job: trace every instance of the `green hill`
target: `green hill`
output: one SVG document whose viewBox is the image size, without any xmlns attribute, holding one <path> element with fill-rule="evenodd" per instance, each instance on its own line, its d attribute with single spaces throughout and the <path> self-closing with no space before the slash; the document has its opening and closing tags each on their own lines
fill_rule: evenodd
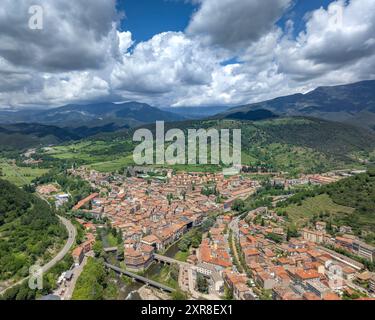
<svg viewBox="0 0 375 320">
<path fill-rule="evenodd" d="M 298 193 L 279 205 L 282 211 L 286 212 L 291 222 L 299 225 L 320 220 L 326 221 L 329 225 L 346 226 L 350 226 L 358 236 L 364 236 L 367 242 L 371 243 L 375 243 L 375 169 L 370 169 L 367 173 L 354 176 L 329 185 L 318 188 L 314 190 L 302 191 Z"/>
<path fill-rule="evenodd" d="M 35 196 L 20 189 L 6 181 L 0 179 L 0 288 L 2 281 L 10 279 L 17 279 L 27 276 L 29 271 L 29 267 L 37 261 L 43 264 L 43 260 L 48 260 L 53 254 L 53 249 L 62 242 L 66 235 L 66 231 L 53 211 L 44 201 Z"/>
<path fill-rule="evenodd" d="M 275 170 L 287 171 L 292 173 L 303 172 L 318 172 L 350 166 L 355 167 L 360 165 L 359 159 L 368 158 L 375 149 L 375 135 L 366 130 L 339 123 L 309 118 L 279 118 L 254 122 L 250 121 L 222 120 L 188 121 L 176 123 L 167 123 L 165 130 L 173 128 L 181 128 L 186 134 L 188 129 L 210 128 L 225 129 L 242 129 L 242 145 L 243 165 L 262 166 Z M 134 130 L 124 130 L 119 132 L 108 134 L 102 134 L 80 142 L 53 148 L 43 155 L 61 161 L 72 161 L 81 164 L 89 164 L 95 169 L 106 171 L 115 171 L 132 164 L 132 151 L 136 144 L 131 141 Z M 200 169 L 196 167 L 185 167 L 186 170 Z M 148 125 L 143 127 L 155 130 L 154 126 Z M 185 169 L 182 165 L 177 169 Z"/>
<path fill-rule="evenodd" d="M 358 231 L 366 230 L 375 233 L 375 170 L 373 169 L 366 174 L 357 175 L 357 176 L 349 178 L 327 187 L 327 192 L 335 203 L 345 206 L 349 206 L 355 208 L 355 211 L 353 215 L 347 215 L 340 217 L 341 223 L 350 225 Z"/>
<path fill-rule="evenodd" d="M 130 102 L 118 104 L 107 102 L 84 105 L 70 105 L 44 110 L 32 110 L 6 111 L 0 111 L 0 123 L 8 124 L 23 123 L 37 123 L 46 125 L 70 128 L 77 128 L 84 127 L 88 128 L 101 127 L 112 125 L 114 130 L 126 127 L 135 127 L 147 123 L 151 123 L 158 120 L 171 121 L 176 121 L 183 120 L 184 117 L 169 111 L 162 110 L 143 103 L 134 102 Z"/>
<path fill-rule="evenodd" d="M 0 151 L 20 149 L 24 149 L 37 146 L 61 143 L 65 141 L 77 140 L 83 137 L 68 130 L 56 127 L 37 124 L 18 123 L 20 124 L 6 125 L 0 125 Z"/>
</svg>

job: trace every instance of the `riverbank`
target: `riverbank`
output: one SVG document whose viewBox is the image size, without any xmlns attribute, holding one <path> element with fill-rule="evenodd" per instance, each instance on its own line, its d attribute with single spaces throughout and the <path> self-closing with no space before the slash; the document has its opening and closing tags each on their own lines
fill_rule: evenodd
<svg viewBox="0 0 375 320">
<path fill-rule="evenodd" d="M 139 295 L 142 300 L 154 301 L 157 300 L 169 300 L 171 299 L 169 295 L 168 294 L 154 288 L 145 285 L 139 289 L 138 292 Z"/>
</svg>

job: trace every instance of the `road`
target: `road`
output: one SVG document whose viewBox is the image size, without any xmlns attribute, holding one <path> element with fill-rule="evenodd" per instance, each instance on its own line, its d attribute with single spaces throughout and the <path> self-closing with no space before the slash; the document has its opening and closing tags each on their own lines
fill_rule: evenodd
<svg viewBox="0 0 375 320">
<path fill-rule="evenodd" d="M 68 232 L 68 238 L 66 243 L 62 250 L 50 261 L 45 265 L 42 268 L 43 273 L 47 272 L 65 257 L 65 256 L 69 251 L 75 242 L 76 234 L 76 229 L 70 221 L 65 218 L 58 216 L 60 220 L 64 225 L 66 228 Z M 0 295 L 4 294 L 6 291 L 14 287 L 23 283 L 23 282 L 29 278 L 30 277 L 27 277 L 23 279 L 4 289 L 0 292 Z"/>
<path fill-rule="evenodd" d="M 236 217 L 230 222 L 229 227 L 233 232 L 234 236 L 237 237 L 239 233 L 239 222 L 240 218 L 238 217 Z"/>
<path fill-rule="evenodd" d="M 75 242 L 76 234 L 76 229 L 71 222 L 67 219 L 59 216 L 60 221 L 63 223 L 66 228 L 68 232 L 68 238 L 66 243 L 62 250 L 55 256 L 52 260 L 42 267 L 43 273 L 47 272 L 60 261 L 62 260 L 69 251 Z"/>
<path fill-rule="evenodd" d="M 94 257 L 94 256 L 93 252 L 89 252 L 91 253 L 86 254 L 81 264 L 73 269 L 73 276 L 71 280 L 72 281 L 67 282 L 66 287 L 65 285 L 65 290 L 64 294 L 60 295 L 62 296 L 62 300 L 71 300 L 77 281 L 79 278 L 82 272 L 88 261 L 89 256 L 90 257 Z M 55 294 L 59 295 L 58 292 Z"/>
</svg>

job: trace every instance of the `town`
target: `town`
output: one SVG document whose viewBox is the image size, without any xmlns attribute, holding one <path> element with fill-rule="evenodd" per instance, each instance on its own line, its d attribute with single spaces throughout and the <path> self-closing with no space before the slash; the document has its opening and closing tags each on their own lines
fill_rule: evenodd
<svg viewBox="0 0 375 320">
<path fill-rule="evenodd" d="M 179 271 L 177 286 L 192 299 L 202 299 L 217 300 L 226 298 L 240 300 L 339 300 L 345 297 L 356 297 L 361 300 L 374 298 L 375 284 L 374 274 L 368 271 L 366 265 L 338 252 L 343 249 L 372 263 L 375 258 L 375 249 L 354 236 L 350 227 L 340 226 L 340 236 L 332 237 L 327 231 L 327 222 L 319 221 L 299 229 L 297 235 L 291 236 L 284 217 L 271 207 L 260 207 L 247 212 L 237 212 L 233 209 L 238 201 L 243 201 L 256 194 L 262 187 L 262 182 L 247 174 L 225 177 L 222 173 L 176 172 L 170 169 L 152 169 L 148 167 L 130 167 L 122 174 L 102 173 L 83 167 L 69 170 L 70 175 L 88 181 L 96 192 L 76 203 L 72 212 L 86 231 L 85 241 L 72 252 L 78 276 L 82 270 L 87 255 L 93 256 L 92 250 L 98 234 L 98 225 L 79 217 L 89 215 L 102 226 L 104 220 L 121 235 L 123 248 L 105 246 L 106 253 L 120 252 L 120 267 L 132 275 L 146 272 L 154 263 L 175 264 Z M 279 174 L 270 180 L 271 184 L 286 189 L 302 185 L 327 185 L 362 171 L 342 171 L 319 175 L 303 175 L 297 179 L 288 179 Z M 165 255 L 172 246 L 182 249 L 186 235 L 196 230 L 202 231 L 198 243 L 188 244 L 180 257 Z M 38 193 L 50 194 L 57 191 L 53 184 L 38 187 Z M 61 206 L 70 194 L 60 194 L 55 197 L 57 206 Z M 74 278 L 74 269 L 59 281 L 67 283 Z M 286 200 L 290 195 L 274 197 L 273 205 Z M 73 289 L 68 287 L 62 294 L 62 298 L 70 298 Z"/>
</svg>

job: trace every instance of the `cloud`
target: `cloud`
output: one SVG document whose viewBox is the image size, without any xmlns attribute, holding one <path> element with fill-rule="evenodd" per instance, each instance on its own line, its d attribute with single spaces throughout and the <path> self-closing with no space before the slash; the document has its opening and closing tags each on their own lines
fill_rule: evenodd
<svg viewBox="0 0 375 320">
<path fill-rule="evenodd" d="M 101 68 L 110 57 L 119 49 L 113 46 L 116 44 L 116 23 L 118 16 L 115 7 L 115 0 L 83 0 L 75 1 L 55 0 L 51 1 L 33 0 L 22 0 L 18 1 L 8 0 L 2 0 L 0 12 L 0 56 L 15 65 L 22 66 L 40 71 L 59 72 L 93 69 Z M 33 30 L 29 28 L 29 8 L 34 5 L 40 5 L 43 9 L 43 30 Z"/>
<path fill-rule="evenodd" d="M 254 0 L 196 0 L 200 5 L 185 32 L 166 32 L 156 35 L 148 41 L 136 43 L 130 31 L 118 29 L 119 14 L 114 0 L 42 1 L 21 0 L 17 2 L 9 0 L 3 0 L 0 10 L 0 106 L 55 106 L 70 103 L 83 103 L 97 101 L 118 101 L 135 100 L 157 106 L 206 106 L 237 105 L 260 101 L 299 92 L 305 92 L 322 85 L 333 85 L 375 78 L 375 1 L 369 0 L 333 1 L 327 9 L 322 8 L 306 14 L 304 30 L 295 36 L 292 19 L 285 22 L 285 26 L 279 26 L 275 23 L 290 4 L 289 0 L 262 1 Z M 29 30 L 27 26 L 29 4 L 43 4 L 45 17 L 44 30 Z"/>
<path fill-rule="evenodd" d="M 326 75 L 331 72 L 341 69 L 348 69 L 353 65 L 357 65 L 361 60 L 369 58 L 374 58 L 375 52 L 375 2 L 371 0 L 352 0 L 348 3 L 345 1 L 336 1 L 330 4 L 327 10 L 321 8 L 313 12 L 306 24 L 306 30 L 300 33 L 296 40 L 283 39 L 278 49 L 279 52 L 278 57 L 280 65 L 280 72 L 289 74 L 295 79 L 301 81 L 305 81 Z M 365 77 L 360 67 L 358 76 Z"/>
<path fill-rule="evenodd" d="M 140 43 L 136 46 L 131 54 L 125 55 L 122 62 L 116 64 L 111 76 L 111 81 L 114 90 L 125 91 L 131 93 L 142 93 L 152 95 L 159 95 L 171 92 L 182 86 L 200 86 L 208 84 L 212 81 L 211 76 L 212 70 L 219 61 L 215 58 L 216 54 L 212 50 L 202 47 L 199 42 L 193 40 L 187 37 L 181 32 L 167 32 L 155 36 L 149 41 Z"/>
<path fill-rule="evenodd" d="M 199 0 L 200 6 L 199 10 L 195 13 L 187 29 L 187 34 L 203 37 L 211 44 L 222 46 L 231 49 L 248 45 L 257 40 L 274 28 L 274 24 L 282 15 L 291 2 L 290 0 L 243 0 L 239 1 L 235 0 Z"/>
</svg>

